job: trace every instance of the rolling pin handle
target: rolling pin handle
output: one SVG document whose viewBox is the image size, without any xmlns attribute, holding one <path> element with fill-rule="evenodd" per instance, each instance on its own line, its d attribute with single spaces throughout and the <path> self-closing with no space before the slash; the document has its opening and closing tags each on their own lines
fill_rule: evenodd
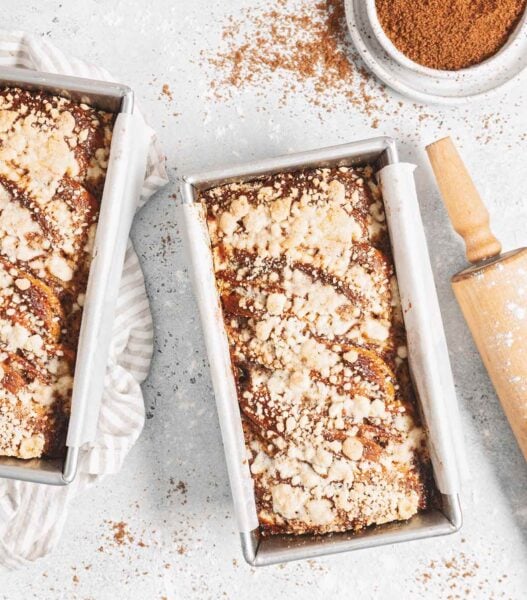
<svg viewBox="0 0 527 600">
<path fill-rule="evenodd" d="M 466 255 L 469 262 L 474 263 L 499 255 L 501 251 L 501 244 L 491 232 L 489 224 L 489 214 L 459 154 L 450 137 L 445 137 L 429 145 L 426 149 L 442 196 L 454 229 L 464 240 L 466 248 Z"/>
</svg>

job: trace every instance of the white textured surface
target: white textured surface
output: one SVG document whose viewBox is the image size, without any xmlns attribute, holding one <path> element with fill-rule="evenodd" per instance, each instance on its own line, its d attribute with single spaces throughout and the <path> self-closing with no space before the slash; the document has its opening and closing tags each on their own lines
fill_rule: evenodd
<svg viewBox="0 0 527 600">
<path fill-rule="evenodd" d="M 67 2 L 3 0 L 2 27 L 27 29 L 45 35 L 65 50 L 107 67 L 114 75 L 133 86 L 149 121 L 160 133 L 172 179 L 185 172 L 223 164 L 386 133 L 399 139 L 402 158 L 421 165 L 416 178 L 458 390 L 473 477 L 464 500 L 465 525 L 460 535 L 260 570 L 245 567 L 231 516 L 231 504 L 203 343 L 180 240 L 181 217 L 171 196 L 173 188 L 158 194 L 136 219 L 133 236 L 146 273 L 158 337 L 152 373 L 145 387 L 150 419 L 122 472 L 87 492 L 71 513 L 60 549 L 53 556 L 24 571 L 0 576 L 0 599 L 94 598 L 98 600 L 168 598 L 194 599 L 211 598 L 352 598 L 509 598 L 523 600 L 527 586 L 527 468 L 512 437 L 450 291 L 449 276 L 463 265 L 462 247 L 450 229 L 421 148 L 444 133 L 454 135 L 492 213 L 495 232 L 509 249 L 527 243 L 526 168 L 527 132 L 526 89 L 521 89 L 484 106 L 453 109 L 421 108 L 405 100 L 399 115 L 364 115 L 358 108 L 342 103 L 330 114 L 305 103 L 301 88 L 281 107 L 281 82 L 257 97 L 252 89 L 238 93 L 230 103 L 208 102 L 206 78 L 199 62 L 200 51 L 219 44 L 224 17 L 256 1 L 158 0 L 151 4 L 139 0 Z M 118 545 L 113 536 L 112 524 L 123 520 L 134 539 Z M 173 100 L 160 93 L 165 82 L 171 87 Z M 379 117 L 379 127 L 371 130 L 372 117 Z M 466 576 L 452 577 L 457 565 Z M 392 109 L 401 98 L 393 96 L 388 105 Z"/>
</svg>

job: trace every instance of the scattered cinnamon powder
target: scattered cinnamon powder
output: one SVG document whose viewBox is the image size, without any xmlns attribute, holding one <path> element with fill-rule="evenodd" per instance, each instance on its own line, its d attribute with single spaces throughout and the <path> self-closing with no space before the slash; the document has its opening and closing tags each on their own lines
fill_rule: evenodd
<svg viewBox="0 0 527 600">
<path fill-rule="evenodd" d="M 525 9 L 527 0 L 376 0 L 378 18 L 384 30 L 397 48 L 415 62 L 431 68 L 443 70 L 457 70 L 477 64 L 494 55 L 506 42 Z"/>
<path fill-rule="evenodd" d="M 175 493 L 181 496 L 181 504 L 187 504 L 187 485 L 184 481 L 180 480 L 177 484 L 175 480 L 172 476 L 169 481 L 170 482 L 170 486 L 167 492 L 167 499 L 171 499 Z"/>
<path fill-rule="evenodd" d="M 169 100 L 173 100 L 173 94 L 168 84 L 166 82 L 162 87 L 162 95 L 166 96 Z"/>
<path fill-rule="evenodd" d="M 111 524 L 111 528 L 113 532 L 113 538 L 116 544 L 120 545 L 124 545 L 126 543 L 131 543 L 134 541 L 132 536 L 128 528 L 127 523 L 122 521 Z"/>
<path fill-rule="evenodd" d="M 440 560 L 431 560 L 422 571 L 416 574 L 415 580 L 422 592 L 435 593 L 437 597 L 445 598 L 445 600 L 457 600 L 467 598 L 491 597 L 484 594 L 489 588 L 490 582 L 480 570 L 480 564 L 472 557 L 462 552 Z M 496 576 L 496 582 L 501 583 L 506 579 L 506 575 Z"/>
<path fill-rule="evenodd" d="M 206 62 L 213 66 L 215 79 L 210 84 L 218 98 L 230 99 L 234 90 L 250 86 L 257 89 L 260 94 L 268 87 L 282 88 L 282 103 L 286 102 L 290 94 L 300 90 L 309 103 L 331 111 L 337 100 L 343 100 L 369 114 L 386 101 L 384 87 L 371 79 L 365 70 L 356 66 L 352 60 L 353 50 L 346 23 L 343 0 L 275 0 L 262 9 L 247 9 L 238 17 L 231 17 L 223 32 L 223 45 L 212 53 L 201 53 Z"/>
</svg>

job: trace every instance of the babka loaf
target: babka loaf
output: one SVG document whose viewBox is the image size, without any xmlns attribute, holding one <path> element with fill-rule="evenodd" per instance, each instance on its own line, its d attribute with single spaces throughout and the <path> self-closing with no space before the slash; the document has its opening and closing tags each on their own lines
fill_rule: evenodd
<svg viewBox="0 0 527 600">
<path fill-rule="evenodd" d="M 343 167 L 304 170 L 219 186 L 201 193 L 200 200 L 205 206 L 216 275 L 241 411 L 262 534 L 286 533 L 290 534 L 321 533 L 361 529 L 370 525 L 408 519 L 433 501 L 434 491 L 424 431 L 420 423 L 408 369 L 406 337 L 380 190 L 371 169 Z"/>
<path fill-rule="evenodd" d="M 76 350 L 92 249 L 109 154 L 114 115 L 43 92 L 7 87 L 0 91 L 0 455 L 27 458 L 59 455 L 63 452 L 70 405 Z"/>
</svg>

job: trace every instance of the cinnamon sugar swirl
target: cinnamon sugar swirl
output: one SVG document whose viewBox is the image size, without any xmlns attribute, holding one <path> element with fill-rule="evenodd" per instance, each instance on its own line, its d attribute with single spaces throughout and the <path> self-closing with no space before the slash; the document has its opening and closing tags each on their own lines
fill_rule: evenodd
<svg viewBox="0 0 527 600">
<path fill-rule="evenodd" d="M 304 170 L 264 177 L 250 182 L 228 184 L 200 193 L 206 209 L 216 276 L 231 353 L 262 534 L 284 533 L 295 534 L 358 530 L 371 525 L 410 518 L 432 502 L 433 488 L 424 432 L 420 424 L 408 370 L 406 340 L 382 200 L 371 169 L 342 167 Z"/>
</svg>

